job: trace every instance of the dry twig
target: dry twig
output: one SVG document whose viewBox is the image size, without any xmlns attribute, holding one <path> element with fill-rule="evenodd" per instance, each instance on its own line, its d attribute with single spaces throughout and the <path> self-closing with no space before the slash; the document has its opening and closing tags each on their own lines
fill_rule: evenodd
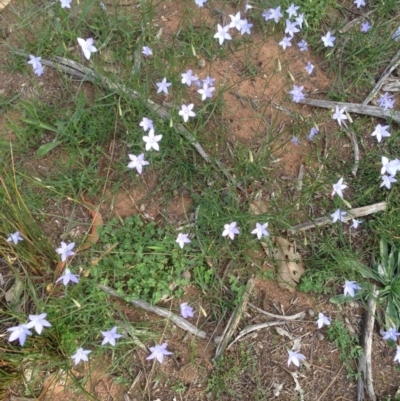
<svg viewBox="0 0 400 401">
<path fill-rule="evenodd" d="M 372 374 L 372 363 L 371 365 L 372 347 L 373 331 L 375 319 L 376 302 L 376 298 L 378 294 L 375 285 L 372 286 L 372 295 L 369 299 L 364 318 L 364 325 L 361 339 L 363 348 L 363 353 L 359 360 L 358 369 L 358 373 L 360 373 L 357 384 L 358 394 L 358 401 L 365 401 L 365 389 L 367 390 L 369 399 L 372 401 L 376 401 L 376 396 L 374 392 Z"/>
<path fill-rule="evenodd" d="M 344 223 L 352 219 L 368 215 L 382 211 L 386 209 L 387 203 L 385 202 L 380 202 L 371 205 L 352 209 L 347 210 L 347 215 L 343 219 Z M 302 231 L 319 226 L 327 225 L 332 224 L 332 220 L 330 216 L 324 216 L 316 219 L 312 222 L 307 222 L 303 223 L 293 226 L 288 230 L 291 232 Z"/>
<path fill-rule="evenodd" d="M 207 338 L 207 333 L 198 329 L 198 328 L 179 316 L 164 308 L 152 305 L 145 301 L 138 299 L 127 301 L 138 308 L 151 312 L 168 319 L 176 325 L 181 328 L 203 339 Z M 126 297 L 119 294 L 116 291 L 109 287 L 101 285 L 98 285 L 98 288 L 112 296 L 122 299 Z"/>
<path fill-rule="evenodd" d="M 400 49 L 393 58 L 383 73 L 381 77 L 374 87 L 371 92 L 365 100 L 364 99 L 363 105 L 367 105 L 381 88 L 385 81 L 396 67 L 400 64 Z"/>
<path fill-rule="evenodd" d="M 353 146 L 354 152 L 354 166 L 352 170 L 352 173 L 354 177 L 356 177 L 359 166 L 359 162 L 360 158 L 359 149 L 357 139 L 354 132 L 352 131 L 346 131 L 346 134 L 351 141 Z"/>
<path fill-rule="evenodd" d="M 306 314 L 305 312 L 301 312 L 294 315 L 288 315 L 290 316 L 282 315 L 277 315 L 267 312 L 262 309 L 259 308 L 253 304 L 249 302 L 248 305 L 251 308 L 264 315 L 268 316 L 268 317 L 284 321 L 304 320 L 305 316 L 306 318 Z"/>
<path fill-rule="evenodd" d="M 391 119 L 397 122 L 400 122 L 400 112 L 398 111 L 388 110 L 386 111 L 379 107 L 373 106 L 369 106 L 362 104 L 349 103 L 315 99 L 309 98 L 305 98 L 301 100 L 300 99 L 299 103 L 323 108 L 332 109 L 338 106 L 341 108 L 345 107 L 347 112 L 365 115 L 376 117 L 385 118 Z"/>
<path fill-rule="evenodd" d="M 249 279 L 246 286 L 246 290 L 239 305 L 235 309 L 228 322 L 221 337 L 222 338 L 217 347 L 214 359 L 217 360 L 221 357 L 227 346 L 229 340 L 235 331 L 240 321 L 242 314 L 246 308 L 250 294 L 255 284 L 255 279 Z"/>
</svg>

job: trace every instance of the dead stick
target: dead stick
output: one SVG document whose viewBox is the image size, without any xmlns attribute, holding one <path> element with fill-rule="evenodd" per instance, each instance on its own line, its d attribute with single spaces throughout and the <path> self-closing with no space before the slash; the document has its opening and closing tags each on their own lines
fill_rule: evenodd
<svg viewBox="0 0 400 401">
<path fill-rule="evenodd" d="M 368 215 L 382 211 L 386 209 L 387 203 L 385 202 L 381 202 L 367 206 L 347 210 L 347 215 L 343 219 L 343 221 L 346 222 L 352 219 Z M 330 216 L 324 216 L 316 219 L 312 222 L 307 222 L 303 223 L 293 226 L 288 230 L 291 232 L 302 231 L 319 226 L 327 225 L 332 224 L 332 220 Z"/>
<path fill-rule="evenodd" d="M 262 314 L 272 318 L 281 320 L 285 321 L 302 320 L 306 317 L 306 313 L 305 312 L 301 312 L 294 315 L 288 315 L 290 316 L 282 315 L 278 315 L 267 312 L 262 309 L 259 308 L 253 304 L 249 302 L 248 305 L 251 308 Z"/>
<path fill-rule="evenodd" d="M 398 111 L 388 110 L 386 111 L 379 107 L 373 106 L 369 106 L 362 104 L 349 103 L 315 99 L 309 98 L 304 98 L 299 101 L 299 103 L 323 108 L 332 109 L 338 106 L 341 108 L 345 107 L 347 112 L 354 113 L 371 116 L 391 119 L 397 122 L 400 122 L 400 112 Z"/>
<path fill-rule="evenodd" d="M 226 348 L 229 340 L 235 331 L 240 321 L 242 314 L 246 308 L 250 294 L 255 284 L 255 280 L 251 278 L 247 283 L 245 292 L 242 297 L 240 304 L 236 307 L 225 328 L 220 342 L 217 347 L 214 359 L 219 360 Z"/>
<path fill-rule="evenodd" d="M 374 87 L 371 92 L 368 96 L 364 101 L 363 104 L 366 105 L 368 104 L 380 89 L 384 82 L 387 78 L 392 72 L 400 63 L 400 51 L 398 51 L 384 71 L 381 77 Z"/>
<path fill-rule="evenodd" d="M 354 132 L 352 131 L 346 131 L 346 134 L 351 141 L 353 146 L 354 152 L 354 166 L 351 172 L 354 177 L 356 177 L 359 166 L 359 162 L 360 158 L 359 153 L 359 149 L 357 139 Z"/>
<path fill-rule="evenodd" d="M 369 298 L 367 307 L 364 318 L 364 325 L 361 340 L 363 348 L 363 353 L 359 360 L 358 371 L 360 374 L 357 384 L 358 394 L 358 401 L 365 401 L 365 389 L 367 390 L 369 399 L 372 401 L 376 401 L 376 396 L 374 392 L 372 374 L 372 363 L 371 365 L 372 347 L 373 331 L 375 319 L 376 302 L 376 298 L 378 294 L 375 285 L 373 285 L 372 290 L 373 295 Z"/>
<path fill-rule="evenodd" d="M 326 393 L 328 390 L 333 384 L 337 379 L 342 370 L 344 366 L 343 364 L 340 369 L 336 375 L 328 386 L 324 391 L 320 397 L 319 397 L 317 401 L 320 401 Z"/>
<path fill-rule="evenodd" d="M 105 87 L 109 89 L 122 92 L 130 98 L 141 99 L 140 95 L 137 91 L 126 88 L 124 85 L 114 83 L 99 73 L 69 59 L 59 57 L 55 57 L 57 62 L 49 61 L 51 60 L 41 59 L 41 63 L 56 69 L 63 71 L 81 79 L 87 81 L 94 83 L 99 82 Z M 193 146 L 206 162 L 210 163 L 211 159 L 202 147 L 196 140 L 194 136 L 181 124 L 176 124 L 175 127 L 180 134 Z M 162 118 L 166 120 L 170 120 L 172 115 L 163 107 L 148 99 L 144 100 L 148 107 Z M 229 181 L 244 193 L 246 193 L 241 186 L 227 170 L 223 164 L 223 163 L 216 159 L 215 158 L 214 163 L 218 169 L 222 172 Z M 29 57 L 29 54 L 23 51 L 16 50 L 14 53 L 25 57 Z"/>
<path fill-rule="evenodd" d="M 254 325 L 246 326 L 239 334 L 232 343 L 231 342 L 227 348 L 228 349 L 241 338 L 254 331 L 269 327 L 275 326 L 277 325 L 281 325 L 285 324 L 285 321 L 275 321 L 271 322 L 267 322 Z"/>
<path fill-rule="evenodd" d="M 207 333 L 198 329 L 198 328 L 179 316 L 173 313 L 167 309 L 151 305 L 147 302 L 139 299 L 135 299 L 127 301 L 136 307 L 147 311 L 152 312 L 158 315 L 166 318 L 172 321 L 176 325 L 184 330 L 188 331 L 193 334 L 203 339 L 207 338 Z M 98 288 L 107 293 L 113 296 L 125 300 L 126 296 L 118 294 L 118 292 L 109 287 L 101 285 L 98 285 Z"/>
</svg>

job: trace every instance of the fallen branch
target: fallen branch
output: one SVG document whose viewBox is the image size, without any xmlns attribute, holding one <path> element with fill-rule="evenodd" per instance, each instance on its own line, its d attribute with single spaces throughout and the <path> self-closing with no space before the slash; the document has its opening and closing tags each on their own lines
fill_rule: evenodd
<svg viewBox="0 0 400 401">
<path fill-rule="evenodd" d="M 344 366 L 343 364 L 338 372 L 327 387 L 326 388 L 322 394 L 318 399 L 317 401 L 320 401 L 324 396 L 328 390 L 333 384 L 336 381 Z"/>
<path fill-rule="evenodd" d="M 253 304 L 249 302 L 248 305 L 251 308 L 262 314 L 267 316 L 271 318 L 278 319 L 284 321 L 302 320 L 306 317 L 306 313 L 305 312 L 301 312 L 294 315 L 288 315 L 290 316 L 282 315 L 277 315 L 267 312 L 262 309 L 259 308 Z"/>
<path fill-rule="evenodd" d="M 240 339 L 250 333 L 264 328 L 285 324 L 285 322 L 283 321 L 275 321 L 271 322 L 267 322 L 254 325 L 246 326 L 239 334 L 232 343 L 231 342 L 227 348 L 228 349 L 235 343 Z"/>
<path fill-rule="evenodd" d="M 229 340 L 235 331 L 240 321 L 243 312 L 246 308 L 250 294 L 255 284 L 255 280 L 250 278 L 247 283 L 245 292 L 242 297 L 240 304 L 236 307 L 227 324 L 221 337 L 222 337 L 217 347 L 214 359 L 216 360 L 220 359 L 227 346 Z"/>
<path fill-rule="evenodd" d="M 376 84 L 366 99 L 364 100 L 363 105 L 367 105 L 381 88 L 385 81 L 392 72 L 393 70 L 397 68 L 398 65 L 400 65 L 400 51 L 398 51 L 384 71 L 381 77 Z"/>
<path fill-rule="evenodd" d="M 179 316 L 164 308 L 152 305 L 145 301 L 138 299 L 132 299 L 134 300 L 127 301 L 136 307 L 169 319 L 172 322 L 179 327 L 203 339 L 207 338 L 207 333 L 198 329 L 198 328 Z M 124 299 L 127 297 L 119 294 L 116 291 L 109 287 L 101 285 L 98 285 L 98 288 L 107 293 L 117 298 Z"/>
<path fill-rule="evenodd" d="M 388 110 L 386 111 L 379 107 L 373 106 L 369 106 L 362 104 L 339 102 L 324 100 L 315 99 L 309 98 L 304 98 L 299 101 L 299 103 L 323 108 L 332 109 L 338 106 L 341 108 L 345 107 L 347 112 L 365 115 L 376 117 L 385 118 L 391 119 L 397 122 L 400 122 L 400 112 L 398 111 Z"/>
<path fill-rule="evenodd" d="M 142 99 L 141 95 L 136 91 L 125 87 L 124 85 L 111 82 L 108 78 L 93 70 L 71 60 L 66 58 L 55 57 L 55 62 L 41 58 L 41 63 L 45 65 L 61 71 L 63 71 L 80 79 L 86 81 L 93 83 L 99 82 L 104 87 L 108 89 L 123 93 L 129 97 L 135 99 Z M 175 125 L 176 130 L 192 145 L 207 163 L 211 163 L 212 160 L 195 138 L 183 125 L 179 123 Z M 171 114 L 163 107 L 148 99 L 143 100 L 147 104 L 148 108 L 165 120 L 171 120 Z M 214 163 L 218 170 L 222 172 L 229 181 L 245 194 L 246 192 L 227 170 L 220 160 L 215 159 Z M 23 51 L 15 50 L 14 53 L 28 58 L 29 54 Z"/>
<path fill-rule="evenodd" d="M 376 213 L 382 211 L 386 209 L 387 203 L 385 202 L 380 202 L 371 205 L 352 209 L 347 210 L 347 215 L 343 219 L 344 223 L 352 219 Z M 288 230 L 291 232 L 302 231 L 319 226 L 327 225 L 332 223 L 332 219 L 329 215 L 316 219 L 312 222 L 307 222 L 303 223 L 293 226 Z"/>
<path fill-rule="evenodd" d="M 359 360 L 358 369 L 359 376 L 357 384 L 358 394 L 357 401 L 365 401 L 365 389 L 367 390 L 369 399 L 372 401 L 376 401 L 376 396 L 374 392 L 372 374 L 372 363 L 371 365 L 372 347 L 373 331 L 375 319 L 376 302 L 376 298 L 378 294 L 375 285 L 373 285 L 372 292 L 373 295 L 369 298 L 367 307 L 365 312 L 363 330 L 361 338 L 361 342 L 363 347 L 363 353 Z"/>
<path fill-rule="evenodd" d="M 354 152 L 354 166 L 351 172 L 354 177 L 356 177 L 359 166 L 360 155 L 359 154 L 359 149 L 357 139 L 354 132 L 352 131 L 346 131 L 346 134 L 351 141 L 353 146 Z"/>
</svg>

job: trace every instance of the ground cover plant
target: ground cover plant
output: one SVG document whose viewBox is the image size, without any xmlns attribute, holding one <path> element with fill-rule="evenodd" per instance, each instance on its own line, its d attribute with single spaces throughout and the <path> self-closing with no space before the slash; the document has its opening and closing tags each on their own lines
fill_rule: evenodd
<svg viewBox="0 0 400 401">
<path fill-rule="evenodd" d="M 0 397 L 4 399 L 89 399 L 154 400 L 249 399 L 312 400 L 366 397 L 390 400 L 399 395 L 400 333 L 399 271 L 400 267 L 399 192 L 396 173 L 400 170 L 398 72 L 400 50 L 399 3 L 393 0 L 236 2 L 207 0 L 178 1 L 14 1 L 0 0 L 0 126 L 0 256 L 1 320 Z M 361 370 L 362 360 L 370 371 Z"/>
</svg>

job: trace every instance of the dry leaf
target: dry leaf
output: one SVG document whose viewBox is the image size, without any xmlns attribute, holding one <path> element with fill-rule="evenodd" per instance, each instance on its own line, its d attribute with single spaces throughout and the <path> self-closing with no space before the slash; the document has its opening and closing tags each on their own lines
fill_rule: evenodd
<svg viewBox="0 0 400 401">
<path fill-rule="evenodd" d="M 278 283 L 281 288 L 285 288 L 294 293 L 294 288 L 300 281 L 301 277 L 304 273 L 304 266 L 300 254 L 296 252 L 292 244 L 284 238 L 275 236 L 271 238 L 273 242 L 273 248 L 270 250 L 267 244 L 263 243 L 262 244 L 267 254 L 273 261 L 277 269 L 277 277 Z"/>
</svg>

